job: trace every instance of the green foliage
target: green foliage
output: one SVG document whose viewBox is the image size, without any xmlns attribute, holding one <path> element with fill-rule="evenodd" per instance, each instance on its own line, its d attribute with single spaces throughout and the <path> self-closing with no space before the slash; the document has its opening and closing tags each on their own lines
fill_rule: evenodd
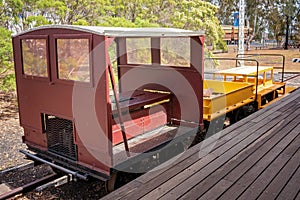
<svg viewBox="0 0 300 200">
<path fill-rule="evenodd" d="M 1 79 L 0 90 L 4 92 L 14 91 L 16 88 L 15 74 L 14 73 L 10 73 Z"/>
<path fill-rule="evenodd" d="M 157 24 L 152 23 L 146 20 L 145 20 L 138 18 L 133 22 L 122 17 L 104 17 L 97 25 L 101 26 L 105 26 L 122 27 L 132 27 L 130 28 L 137 27 L 159 27 L 159 25 Z"/>
<path fill-rule="evenodd" d="M 217 18 L 215 15 L 217 12 L 217 7 L 207 2 L 200 0 L 136 0 L 56 0 L 8 0 L 3 3 L 3 12 L 2 19 L 4 24 L 10 18 L 10 27 L 6 27 L 19 31 L 25 30 L 32 27 L 53 23 L 65 24 L 115 26 L 124 27 L 171 27 L 196 30 L 202 29 L 206 30 L 208 42 L 212 44 L 214 48 L 226 48 L 222 40 L 223 34 Z"/>
<path fill-rule="evenodd" d="M 135 24 L 132 22 L 121 17 L 106 17 L 104 18 L 100 21 L 98 25 L 102 26 L 106 26 L 123 27 L 135 27 Z"/>
<path fill-rule="evenodd" d="M 86 20 L 82 19 L 80 19 L 72 23 L 74 25 L 79 25 L 88 26 L 89 24 Z"/>
<path fill-rule="evenodd" d="M 183 1 L 177 5 L 172 18 L 171 19 L 171 26 L 181 28 L 193 30 L 197 30 L 202 29 L 206 31 L 206 38 L 211 45 L 212 43 L 213 49 L 219 48 L 224 49 L 226 44 L 223 42 L 223 36 L 224 34 L 218 19 L 215 15 L 217 11 L 217 7 L 210 3 L 199 0 L 194 0 L 192 1 Z"/>
<path fill-rule="evenodd" d="M 112 0 L 110 5 L 114 5 L 110 11 L 110 15 L 108 18 L 104 18 L 104 23 L 100 23 L 101 25 L 118 26 L 122 25 L 128 27 L 143 27 L 147 26 L 154 27 L 158 26 L 165 27 L 170 27 L 194 30 L 204 29 L 206 31 L 207 41 L 212 44 L 214 49 L 220 48 L 221 49 L 226 49 L 226 45 L 223 41 L 223 34 L 218 18 L 215 16 L 217 12 L 217 7 L 207 2 L 199 0 L 150 0 L 146 1 L 142 0 L 134 0 L 136 1 L 128 0 Z"/>
<path fill-rule="evenodd" d="M 139 18 L 136 18 L 134 25 L 135 23 L 135 27 L 159 27 L 159 24 L 155 23 L 151 23 L 150 21 L 142 19 L 138 17 Z"/>
<path fill-rule="evenodd" d="M 51 21 L 48 20 L 42 16 L 28 16 L 26 22 L 25 22 L 28 26 L 30 25 L 34 27 L 36 27 L 44 25 L 51 24 Z"/>
<path fill-rule="evenodd" d="M 6 29 L 2 27 L 0 27 L 0 90 L 5 91 L 9 91 L 14 90 L 15 86 L 15 82 L 14 75 L 12 59 L 12 49 L 11 36 L 11 32 Z"/>
<path fill-rule="evenodd" d="M 0 78 L 1 84 L 0 88 L 3 90 L 11 90 L 14 86 L 14 82 L 12 56 L 11 34 L 10 30 L 16 33 L 26 30 L 33 27 L 50 24 L 98 25 L 105 26 L 132 27 L 171 27 L 196 30 L 203 29 L 206 31 L 206 41 L 212 44 L 214 49 L 218 48 L 225 49 L 226 47 L 222 40 L 223 34 L 218 19 L 214 16 L 218 12 L 217 7 L 207 2 L 199 0 L 75 0 L 6 0 L 0 2 L 0 23 L 1 27 L 0 32 Z"/>
</svg>

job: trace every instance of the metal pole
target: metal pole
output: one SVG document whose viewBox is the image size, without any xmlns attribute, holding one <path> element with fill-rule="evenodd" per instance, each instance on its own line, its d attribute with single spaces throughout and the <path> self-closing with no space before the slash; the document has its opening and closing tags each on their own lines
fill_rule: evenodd
<svg viewBox="0 0 300 200">
<path fill-rule="evenodd" d="M 244 54 L 244 30 L 245 14 L 245 4 L 244 0 L 239 0 L 239 27 L 238 31 L 239 29 L 239 33 L 238 50 L 238 54 Z M 242 61 L 240 61 L 242 67 L 244 64 L 244 62 Z"/>
<path fill-rule="evenodd" d="M 20 152 L 24 154 L 28 157 L 32 159 L 43 163 L 55 168 L 68 174 L 70 174 L 74 176 L 84 180 L 88 180 L 88 179 L 87 175 L 82 175 L 75 171 L 70 170 L 55 164 L 51 162 L 45 160 L 24 150 L 20 150 Z"/>
<path fill-rule="evenodd" d="M 119 100 L 117 92 L 114 78 L 113 73 L 112 65 L 110 64 L 109 63 L 108 67 L 110 78 L 112 86 L 114 96 L 116 104 L 119 120 L 120 125 L 123 139 L 125 150 L 128 157 L 130 157 L 130 155 L 128 143 L 127 137 L 126 135 L 124 123 L 122 119 L 122 112 L 120 107 Z"/>
</svg>

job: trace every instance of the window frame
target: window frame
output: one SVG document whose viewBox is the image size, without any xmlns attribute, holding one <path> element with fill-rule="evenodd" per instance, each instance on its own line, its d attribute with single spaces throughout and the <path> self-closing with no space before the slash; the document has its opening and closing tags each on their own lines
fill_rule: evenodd
<svg viewBox="0 0 300 200">
<path fill-rule="evenodd" d="M 39 80 L 44 81 L 50 81 L 51 79 L 50 61 L 49 46 L 49 35 L 27 35 L 25 36 L 21 36 L 19 37 L 20 45 L 21 62 L 22 72 L 22 78 L 27 79 Z M 33 39 L 31 40 L 38 39 L 45 39 L 46 41 L 46 60 L 47 65 L 46 70 L 47 72 L 47 76 L 41 76 L 31 75 L 25 74 L 24 66 L 23 51 L 22 40 L 26 40 L 27 39 Z"/>
<path fill-rule="evenodd" d="M 124 61 L 122 65 L 133 66 L 131 67 L 144 66 L 158 67 L 166 68 L 183 69 L 185 70 L 192 69 L 192 37 L 187 36 L 175 37 L 141 37 L 135 36 L 137 37 L 124 37 L 125 39 L 125 44 L 121 44 L 126 46 L 121 49 L 126 52 L 126 61 Z M 189 40 L 189 52 L 190 56 L 189 65 L 174 65 L 162 64 L 162 52 L 161 43 L 162 39 L 166 39 L 167 38 L 171 38 L 169 39 L 176 38 L 184 38 Z M 143 38 L 149 38 L 150 40 L 150 51 L 151 63 L 147 64 L 143 63 L 130 63 L 129 61 L 127 39 L 140 39 Z M 153 59 L 153 48 L 155 49 L 157 48 L 153 47 L 153 39 L 157 39 L 155 38 L 159 38 L 159 63 L 155 63 Z M 120 47 L 118 47 L 117 48 L 120 52 Z"/>
<path fill-rule="evenodd" d="M 53 34 L 52 38 L 54 51 L 53 59 L 54 63 L 53 72 L 53 82 L 58 83 L 73 85 L 75 84 L 84 86 L 93 87 L 94 80 L 93 79 L 93 56 L 91 52 L 92 52 L 92 34 Z M 57 43 L 57 39 L 88 39 L 89 45 L 89 78 L 90 78 L 89 82 L 79 81 L 74 80 L 70 79 L 63 79 L 59 78 L 58 58 L 58 52 Z"/>
<path fill-rule="evenodd" d="M 160 66 L 165 67 L 171 67 L 175 68 L 190 69 L 192 66 L 192 61 L 191 57 L 192 51 L 192 46 L 191 48 L 192 40 L 191 42 L 192 38 L 190 37 L 163 37 L 161 38 L 160 39 Z M 189 65 L 173 65 L 163 64 L 162 61 L 163 60 L 162 57 L 162 40 L 164 39 L 185 39 L 189 40 Z"/>
<path fill-rule="evenodd" d="M 152 38 L 150 37 L 140 37 L 136 36 L 138 37 L 125 37 L 125 48 L 126 56 L 127 64 L 130 65 L 136 65 L 147 66 L 151 66 L 153 64 L 152 55 Z M 129 56 L 128 45 L 127 40 L 130 39 L 149 39 L 150 44 L 149 48 L 150 54 L 149 53 L 150 59 L 150 63 L 144 63 L 132 62 L 132 64 L 129 60 Z"/>
</svg>

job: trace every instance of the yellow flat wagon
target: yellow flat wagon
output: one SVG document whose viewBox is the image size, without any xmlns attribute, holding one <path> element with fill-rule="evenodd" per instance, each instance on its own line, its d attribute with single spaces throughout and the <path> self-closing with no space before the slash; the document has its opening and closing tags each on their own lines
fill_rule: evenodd
<svg viewBox="0 0 300 200">
<path fill-rule="evenodd" d="M 256 66 L 244 66 L 242 67 L 237 67 L 219 71 L 214 74 L 214 76 L 219 75 L 223 76 L 225 82 L 229 79 L 235 82 L 253 83 L 253 85 L 258 88 L 254 90 L 254 94 L 257 93 L 257 106 L 259 110 L 265 105 L 278 97 L 278 91 L 281 90 L 283 95 L 285 92 L 285 82 L 277 82 L 273 81 L 274 73 L 273 67 L 267 66 L 258 66 L 258 70 Z"/>
<path fill-rule="evenodd" d="M 212 80 L 204 80 L 204 94 L 203 105 L 204 109 L 203 110 L 204 114 L 203 115 L 203 119 L 207 121 L 211 121 L 217 118 L 235 110 L 252 102 L 255 100 L 253 93 L 254 89 L 254 85 L 250 83 L 231 82 Z"/>
</svg>

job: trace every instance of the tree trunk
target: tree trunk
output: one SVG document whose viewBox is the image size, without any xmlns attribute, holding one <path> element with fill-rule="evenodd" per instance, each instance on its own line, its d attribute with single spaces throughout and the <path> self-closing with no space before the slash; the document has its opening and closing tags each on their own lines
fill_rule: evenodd
<svg viewBox="0 0 300 200">
<path fill-rule="evenodd" d="M 289 17 L 287 14 L 286 19 L 286 29 L 285 40 L 285 44 L 284 49 L 286 49 L 287 51 L 288 47 L 289 33 Z"/>
</svg>

